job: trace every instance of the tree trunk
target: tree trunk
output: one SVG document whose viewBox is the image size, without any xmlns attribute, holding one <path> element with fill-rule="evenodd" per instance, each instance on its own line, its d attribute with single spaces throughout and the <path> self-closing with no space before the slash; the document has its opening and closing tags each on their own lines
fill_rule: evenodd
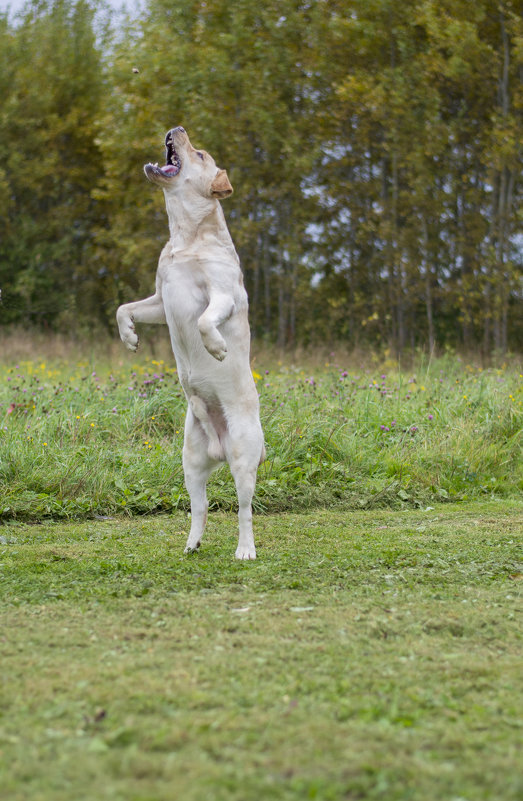
<svg viewBox="0 0 523 801">
<path fill-rule="evenodd" d="M 434 350 L 435 344 L 433 313 L 432 282 L 432 271 L 430 262 L 428 238 L 428 230 L 425 218 L 422 216 L 423 243 L 424 247 L 424 272 L 425 294 L 425 302 L 428 331 L 428 342 L 430 354 Z"/>
<path fill-rule="evenodd" d="M 286 316 L 285 301 L 284 278 L 282 274 L 280 278 L 278 294 L 278 347 L 282 350 L 286 344 Z"/>
</svg>

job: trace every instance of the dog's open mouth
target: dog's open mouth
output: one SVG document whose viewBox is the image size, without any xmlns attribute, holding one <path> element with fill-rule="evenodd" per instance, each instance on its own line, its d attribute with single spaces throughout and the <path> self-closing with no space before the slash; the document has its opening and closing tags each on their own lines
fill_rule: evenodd
<svg viewBox="0 0 523 801">
<path fill-rule="evenodd" d="M 171 132 L 167 132 L 165 143 L 166 149 L 166 165 L 160 169 L 165 175 L 174 176 L 180 172 L 181 166 L 181 160 L 173 144 Z"/>
<path fill-rule="evenodd" d="M 150 180 L 154 180 L 154 177 L 174 178 L 180 172 L 182 165 L 181 159 L 173 144 L 171 132 L 167 132 L 165 143 L 166 149 L 166 164 L 160 167 L 157 163 L 145 165 L 145 173 Z"/>
</svg>

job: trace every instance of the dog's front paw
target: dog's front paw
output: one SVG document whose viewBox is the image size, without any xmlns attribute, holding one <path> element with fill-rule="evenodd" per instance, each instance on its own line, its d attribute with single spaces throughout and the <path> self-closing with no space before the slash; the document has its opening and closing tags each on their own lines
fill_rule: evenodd
<svg viewBox="0 0 523 801">
<path fill-rule="evenodd" d="M 210 350 L 209 351 L 214 358 L 219 361 L 223 361 L 225 359 L 227 352 L 227 348 L 225 347 L 220 349 Z"/>
<path fill-rule="evenodd" d="M 132 318 L 129 317 L 124 320 L 118 320 L 120 337 L 123 342 L 128 349 L 134 352 L 137 350 L 139 341 L 138 334 L 137 336 Z"/>
<path fill-rule="evenodd" d="M 239 544 L 235 554 L 236 559 L 241 560 L 256 560 L 256 550 L 254 544 L 245 546 Z"/>
<path fill-rule="evenodd" d="M 205 332 L 201 334 L 203 343 L 206 349 L 213 357 L 219 361 L 223 361 L 227 353 L 227 346 L 225 340 L 215 328 L 213 332 Z"/>
</svg>

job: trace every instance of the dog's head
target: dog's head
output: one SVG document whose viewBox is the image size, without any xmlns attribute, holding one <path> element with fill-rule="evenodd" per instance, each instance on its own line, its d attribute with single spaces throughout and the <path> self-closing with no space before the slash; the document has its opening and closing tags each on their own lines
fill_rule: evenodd
<svg viewBox="0 0 523 801">
<path fill-rule="evenodd" d="M 205 151 L 195 149 L 191 144 L 188 136 L 184 128 L 180 126 L 167 132 L 165 140 L 166 152 L 166 163 L 163 167 L 149 163 L 144 166 L 145 174 L 150 181 L 160 186 L 169 194 L 175 194 L 188 186 L 203 197 L 222 199 L 232 194 L 233 190 L 225 170 L 218 169 L 213 158 Z"/>
</svg>

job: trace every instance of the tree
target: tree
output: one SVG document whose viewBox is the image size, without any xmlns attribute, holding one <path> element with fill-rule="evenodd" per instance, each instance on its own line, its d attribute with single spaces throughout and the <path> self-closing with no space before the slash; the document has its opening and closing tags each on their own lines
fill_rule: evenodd
<svg viewBox="0 0 523 801">
<path fill-rule="evenodd" d="M 197 145 L 207 148 L 228 172 L 236 192 L 224 207 L 240 254 L 251 301 L 251 315 L 254 332 L 276 338 L 282 346 L 295 338 L 307 225 L 313 214 L 311 200 L 304 195 L 303 184 L 311 169 L 317 145 L 313 121 L 308 59 L 311 4 L 295 1 L 260 3 L 211 0 L 205 3 L 151 1 L 148 14 L 129 28 L 122 46 L 116 48 L 113 73 L 117 83 L 110 109 L 111 119 L 131 142 L 127 174 L 122 179 L 120 135 L 105 125 L 102 140 L 106 169 L 102 195 L 110 206 L 109 226 L 98 235 L 118 287 L 118 301 L 151 283 L 151 253 L 157 253 L 165 222 L 159 212 L 161 201 L 145 186 L 140 173 L 144 157 L 161 158 L 163 132 L 181 122 Z M 129 53 L 129 37 L 135 44 Z M 140 73 L 131 72 L 135 62 Z"/>
<path fill-rule="evenodd" d="M 506 350 L 522 340 L 519 313 L 521 260 L 521 136 L 523 23 L 513 0 L 404 0 L 269 0 L 261 4 L 250 0 L 148 0 L 140 16 L 118 21 L 106 37 L 97 3 L 80 0 L 32 0 L 16 26 L 0 18 L 0 87 L 5 98 L 0 117 L 0 274 L 6 300 L 2 318 L 65 327 L 95 318 L 114 330 L 114 311 L 120 303 L 151 291 L 158 255 L 167 233 L 162 195 L 144 181 L 143 162 L 162 160 L 165 130 L 183 123 L 195 144 L 207 149 L 228 172 L 236 193 L 223 205 L 244 269 L 253 333 L 281 346 L 312 343 L 387 344 L 398 352 L 407 347 L 451 345 Z"/>
<path fill-rule="evenodd" d="M 325 80 L 323 135 L 329 146 L 322 168 L 324 218 L 322 224 L 326 235 L 317 249 L 317 262 L 326 261 L 325 280 L 332 283 L 332 273 L 346 275 L 345 310 L 337 292 L 336 309 L 360 316 L 360 324 L 380 339 L 387 338 L 397 349 L 420 342 L 455 341 L 460 321 L 462 343 L 469 347 L 478 340 L 484 321 L 492 318 L 494 331 L 506 330 L 510 300 L 515 290 L 515 249 L 517 180 L 516 171 L 521 162 L 520 123 L 508 110 L 521 104 L 515 88 L 517 69 L 521 69 L 521 20 L 510 3 L 479 2 L 472 8 L 464 1 L 395 3 L 385 0 L 330 4 L 328 59 L 320 68 Z M 502 348 L 507 348 L 507 336 L 497 335 Z"/>
<path fill-rule="evenodd" d="M 96 211 L 90 193 L 99 178 L 101 161 L 96 142 L 96 117 L 103 89 L 101 64 L 93 24 L 94 9 L 84 0 L 36 0 L 28 4 L 18 25 L 11 29 L 3 19 L 2 48 L 2 89 L 4 98 L 0 126 L 3 172 L 0 176 L 0 189 L 5 211 L 0 222 L 0 277 L 6 298 L 7 319 L 22 319 L 27 323 L 75 328 L 80 303 L 87 314 L 90 309 L 89 296 L 94 266 L 90 261 L 92 232 Z"/>
</svg>

